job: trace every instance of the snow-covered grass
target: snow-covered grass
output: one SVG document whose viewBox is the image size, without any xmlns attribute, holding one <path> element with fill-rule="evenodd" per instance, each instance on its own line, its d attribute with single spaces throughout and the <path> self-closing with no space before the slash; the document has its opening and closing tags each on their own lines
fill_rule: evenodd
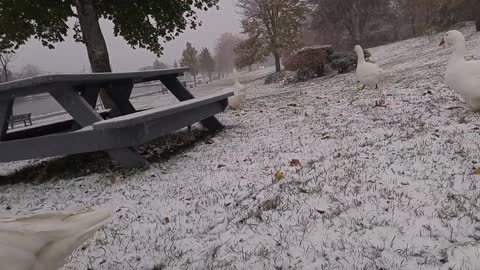
<svg viewBox="0 0 480 270">
<path fill-rule="evenodd" d="M 230 111 L 218 117 L 229 127 L 213 137 L 202 137 L 194 146 L 178 152 L 168 159 L 156 162 L 146 171 L 132 172 L 112 181 L 115 172 L 54 179 L 35 185 L 22 183 L 0 187 L 0 205 L 10 207 L 0 209 L 0 214 L 13 214 L 26 209 L 56 209 L 78 204 L 96 205 L 107 204 L 117 209 L 115 219 L 76 252 L 64 269 L 182 269 L 476 269 L 480 266 L 480 191 L 477 182 L 480 176 L 471 173 L 480 166 L 480 115 L 463 108 L 458 96 L 443 83 L 443 74 L 450 49 L 438 47 L 437 40 L 431 42 L 426 38 L 418 38 L 371 49 L 373 57 L 387 72 L 386 82 L 381 86 L 387 107 L 374 107 L 375 101 L 383 97 L 378 90 L 358 90 L 354 73 L 289 86 L 275 85 L 264 86 L 259 82 L 248 84 L 249 99 L 243 111 Z M 480 35 L 470 26 L 464 29 L 468 42 L 468 57 L 480 59 Z M 26 162 L 3 164 L 2 172 L 10 172 Z M 277 169 L 285 172 L 285 179 L 277 180 L 274 176 Z M 300 159 L 301 167 L 289 166 L 292 159 Z"/>
</svg>

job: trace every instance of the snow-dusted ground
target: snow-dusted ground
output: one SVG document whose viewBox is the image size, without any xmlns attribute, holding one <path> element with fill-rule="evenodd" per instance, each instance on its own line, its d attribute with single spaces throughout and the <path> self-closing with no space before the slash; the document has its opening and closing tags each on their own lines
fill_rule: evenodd
<svg viewBox="0 0 480 270">
<path fill-rule="evenodd" d="M 480 187 L 476 187 L 480 176 L 471 174 L 480 164 L 480 114 L 458 107 L 463 105 L 458 96 L 443 83 L 443 74 L 450 49 L 438 47 L 439 36 L 433 39 L 419 38 L 371 49 L 375 62 L 387 71 L 387 79 L 382 87 L 387 106 L 374 108 L 374 102 L 382 97 L 377 90 L 358 91 L 354 73 L 290 86 L 275 85 L 265 86 L 257 82 L 248 85 L 249 99 L 243 111 L 230 111 L 218 117 L 229 126 L 226 130 L 165 161 L 152 164 L 151 168 L 112 182 L 110 176 L 94 174 L 79 178 L 48 181 L 39 185 L 21 184 L 0 187 L 0 204 L 10 206 L 12 210 L 0 209 L 0 214 L 13 214 L 26 209 L 64 208 L 76 204 L 98 205 L 107 204 L 117 209 L 115 219 L 76 252 L 64 269 L 156 269 L 453 269 L 480 269 Z M 469 27 L 464 29 L 468 42 L 468 57 L 480 59 L 480 34 Z M 11 171 L 26 163 L 2 164 L 3 172 Z M 273 176 L 278 169 L 285 173 L 285 178 L 279 181 Z M 291 159 L 299 159 L 301 167 L 290 167 Z"/>
</svg>

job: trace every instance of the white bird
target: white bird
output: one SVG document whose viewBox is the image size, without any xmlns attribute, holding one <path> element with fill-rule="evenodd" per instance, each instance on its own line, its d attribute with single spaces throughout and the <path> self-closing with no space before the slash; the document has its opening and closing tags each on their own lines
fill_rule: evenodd
<svg viewBox="0 0 480 270">
<path fill-rule="evenodd" d="M 233 69 L 234 81 L 233 89 L 234 91 L 234 95 L 233 97 L 229 97 L 228 102 L 230 108 L 234 110 L 238 110 L 244 102 L 246 98 L 246 93 L 244 90 L 245 87 L 239 82 L 238 74 L 235 68 Z"/>
<path fill-rule="evenodd" d="M 238 89 L 242 89 L 244 87 L 239 81 L 239 77 L 236 69 L 234 67 L 233 71 L 234 79 L 234 87 Z"/>
<path fill-rule="evenodd" d="M 95 210 L 89 208 L 85 209 L 76 209 L 60 211 L 52 211 L 22 216 L 20 217 L 0 218 L 0 268 L 3 270 L 53 270 L 62 267 L 65 263 L 65 259 L 83 243 L 87 239 L 93 235 L 97 230 L 107 222 L 112 214 L 112 212 L 109 208 Z"/>
<path fill-rule="evenodd" d="M 453 52 L 449 59 L 445 75 L 445 81 L 448 86 L 459 93 L 468 105 L 477 111 L 480 110 L 480 61 L 465 61 L 466 45 L 464 36 L 459 31 L 453 30 L 446 33 L 440 42 L 440 46 L 445 45 L 443 44 L 453 45 Z"/>
<path fill-rule="evenodd" d="M 367 86 L 373 88 L 378 89 L 378 85 L 382 78 L 385 72 L 375 64 L 365 61 L 365 56 L 362 47 L 357 44 L 354 49 L 358 57 L 356 73 L 359 81 L 363 85 L 362 90 Z"/>
</svg>

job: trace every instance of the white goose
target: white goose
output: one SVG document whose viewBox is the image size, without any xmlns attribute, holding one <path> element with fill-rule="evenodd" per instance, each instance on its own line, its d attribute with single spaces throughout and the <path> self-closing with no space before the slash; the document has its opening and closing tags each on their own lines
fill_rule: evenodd
<svg viewBox="0 0 480 270">
<path fill-rule="evenodd" d="M 228 102 L 230 108 L 234 110 L 238 110 L 244 102 L 246 98 L 246 93 L 243 89 L 244 89 L 244 87 L 239 81 L 238 74 L 235 68 L 233 70 L 234 79 L 234 83 L 233 87 L 235 95 L 233 97 L 229 97 Z"/>
<path fill-rule="evenodd" d="M 458 92 L 470 107 L 477 111 L 480 110 L 480 61 L 465 61 L 466 45 L 464 36 L 458 31 L 453 30 L 446 33 L 440 42 L 440 46 L 446 44 L 453 45 L 453 52 L 449 59 L 445 76 L 446 84 L 452 89 Z"/>
<path fill-rule="evenodd" d="M 375 64 L 365 61 L 365 56 L 362 47 L 357 44 L 354 49 L 358 57 L 356 73 L 359 81 L 363 85 L 362 90 L 367 86 L 373 88 L 378 89 L 378 85 L 384 75 L 384 71 Z"/>
<path fill-rule="evenodd" d="M 109 209 L 101 209 L 97 210 L 89 209 L 74 209 L 58 212 L 52 211 L 19 217 L 7 218 L 0 218 L 0 268 L 3 270 L 53 270 L 62 267 L 65 263 L 65 259 L 87 239 L 91 236 L 102 226 L 107 222 L 113 212 Z"/>
</svg>

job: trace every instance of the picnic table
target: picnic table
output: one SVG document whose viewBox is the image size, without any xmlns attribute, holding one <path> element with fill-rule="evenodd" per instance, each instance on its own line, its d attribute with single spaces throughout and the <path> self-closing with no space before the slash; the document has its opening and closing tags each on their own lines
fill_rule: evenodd
<svg viewBox="0 0 480 270">
<path fill-rule="evenodd" d="M 189 68 L 177 68 L 160 70 L 120 73 L 65 74 L 45 75 L 0 84 L 0 162 L 5 162 L 100 151 L 106 151 L 112 159 L 126 167 L 137 167 L 147 165 L 146 161 L 133 147 L 150 141 L 184 127 L 200 122 L 209 130 L 216 130 L 223 127 L 215 115 L 225 110 L 228 104 L 228 98 L 234 94 L 230 91 L 222 91 L 211 95 L 195 98 L 178 79 Z M 54 123 L 41 127 L 30 127 L 26 130 L 18 131 L 7 131 L 15 98 L 43 93 L 49 93 L 65 110 L 73 119 L 72 123 Z M 141 111 L 137 111 L 129 100 L 135 84 L 159 80 L 181 102 L 165 106 Z M 113 108 L 107 112 L 98 113 L 95 109 L 100 89 L 104 89 L 113 103 Z"/>
</svg>

